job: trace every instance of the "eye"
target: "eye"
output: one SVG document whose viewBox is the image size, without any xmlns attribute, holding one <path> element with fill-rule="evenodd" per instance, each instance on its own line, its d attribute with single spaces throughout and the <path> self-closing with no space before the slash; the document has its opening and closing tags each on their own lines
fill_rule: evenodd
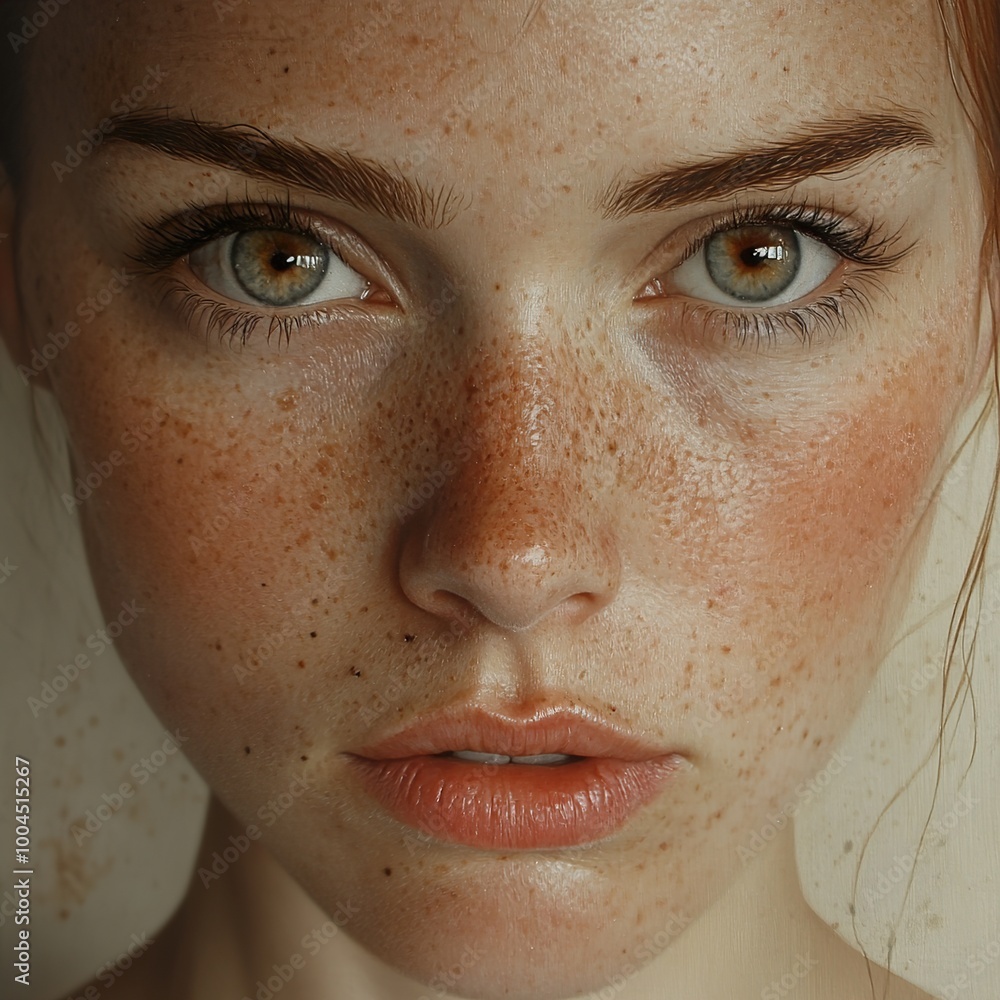
<svg viewBox="0 0 1000 1000">
<path fill-rule="evenodd" d="M 189 265 L 194 274 L 210 289 L 233 300 L 250 304 L 277 307 L 308 305 L 343 298 L 365 298 L 372 284 L 342 260 L 331 248 L 307 235 L 286 231 L 260 229 L 240 231 L 205 243 L 190 253 Z"/>
<path fill-rule="evenodd" d="M 717 231 L 704 240 L 699 250 L 673 270 L 670 280 L 673 290 L 698 299 L 726 305 L 760 306 L 776 306 L 796 301 L 818 288 L 836 268 L 841 258 L 838 253 L 823 243 L 792 228 L 756 225 Z"/>
</svg>

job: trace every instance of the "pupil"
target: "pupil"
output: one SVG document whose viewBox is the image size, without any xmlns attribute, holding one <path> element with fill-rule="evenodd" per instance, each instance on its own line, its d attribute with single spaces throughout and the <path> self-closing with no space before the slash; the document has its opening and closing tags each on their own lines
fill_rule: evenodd
<svg viewBox="0 0 1000 1000">
<path fill-rule="evenodd" d="M 766 262 L 768 258 L 768 247 L 751 247 L 744 250 L 740 255 L 741 262 L 751 268 L 756 267 Z"/>
<path fill-rule="evenodd" d="M 281 251 L 276 251 L 272 254 L 270 262 L 271 266 L 275 271 L 282 272 L 294 266 L 296 259 L 294 255 L 290 255 Z"/>
</svg>

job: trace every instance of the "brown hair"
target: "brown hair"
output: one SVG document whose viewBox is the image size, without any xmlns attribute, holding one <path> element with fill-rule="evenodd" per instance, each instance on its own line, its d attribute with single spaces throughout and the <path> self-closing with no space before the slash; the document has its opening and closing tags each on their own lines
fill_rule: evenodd
<svg viewBox="0 0 1000 1000">
<path fill-rule="evenodd" d="M 954 455 L 949 469 L 993 414 L 1000 430 L 1000 0 L 935 0 L 945 38 L 952 82 L 975 137 L 985 217 L 979 264 L 981 286 L 990 311 L 992 344 L 992 389 L 971 430 Z M 993 478 L 978 532 L 953 609 L 944 648 L 939 728 L 936 743 L 917 771 L 886 805 L 861 848 L 854 883 L 854 903 L 851 908 L 855 938 L 868 964 L 872 999 L 877 997 L 870 957 L 857 936 L 857 894 L 865 855 L 879 824 L 928 764 L 936 765 L 936 779 L 928 816 L 914 854 L 919 861 L 938 799 L 944 767 L 945 735 L 950 726 L 955 731 L 967 707 L 971 705 L 973 726 L 976 718 L 972 679 L 987 556 L 1000 488 L 1000 456 L 998 452 Z M 915 864 L 910 870 L 900 906 L 886 944 L 886 955 L 879 963 L 891 972 L 896 932 L 908 901 L 915 876 Z M 975 749 L 974 741 L 962 780 L 972 766 Z M 982 303 L 976 315 L 977 325 L 982 326 Z"/>
</svg>

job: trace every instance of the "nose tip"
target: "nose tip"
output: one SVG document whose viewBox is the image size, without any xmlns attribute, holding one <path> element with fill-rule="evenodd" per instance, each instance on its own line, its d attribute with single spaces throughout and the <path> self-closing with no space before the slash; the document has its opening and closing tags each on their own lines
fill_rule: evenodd
<svg viewBox="0 0 1000 1000">
<path fill-rule="evenodd" d="M 509 632 L 526 631 L 544 620 L 558 620 L 578 625 L 611 603 L 621 581 L 616 549 L 606 531 L 585 531 L 583 525 L 564 524 L 556 531 L 549 517 L 521 518 L 519 525 L 499 525 L 483 510 L 473 523 L 439 510 L 420 525 L 414 524 L 404 539 L 400 561 L 400 583 L 410 602 L 443 619 L 468 622 L 470 614 Z"/>
</svg>

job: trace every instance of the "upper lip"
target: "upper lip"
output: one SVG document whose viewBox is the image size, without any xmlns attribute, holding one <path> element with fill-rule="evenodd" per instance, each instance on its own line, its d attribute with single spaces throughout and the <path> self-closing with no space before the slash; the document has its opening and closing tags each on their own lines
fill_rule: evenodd
<svg viewBox="0 0 1000 1000">
<path fill-rule="evenodd" d="M 530 756 L 555 753 L 633 761 L 648 760 L 668 755 L 673 752 L 640 739 L 583 708 L 575 706 L 570 708 L 549 707 L 526 716 L 492 712 L 482 708 L 462 708 L 439 711 L 379 740 L 351 750 L 357 756 L 378 760 L 469 750 L 512 756 Z"/>
</svg>

